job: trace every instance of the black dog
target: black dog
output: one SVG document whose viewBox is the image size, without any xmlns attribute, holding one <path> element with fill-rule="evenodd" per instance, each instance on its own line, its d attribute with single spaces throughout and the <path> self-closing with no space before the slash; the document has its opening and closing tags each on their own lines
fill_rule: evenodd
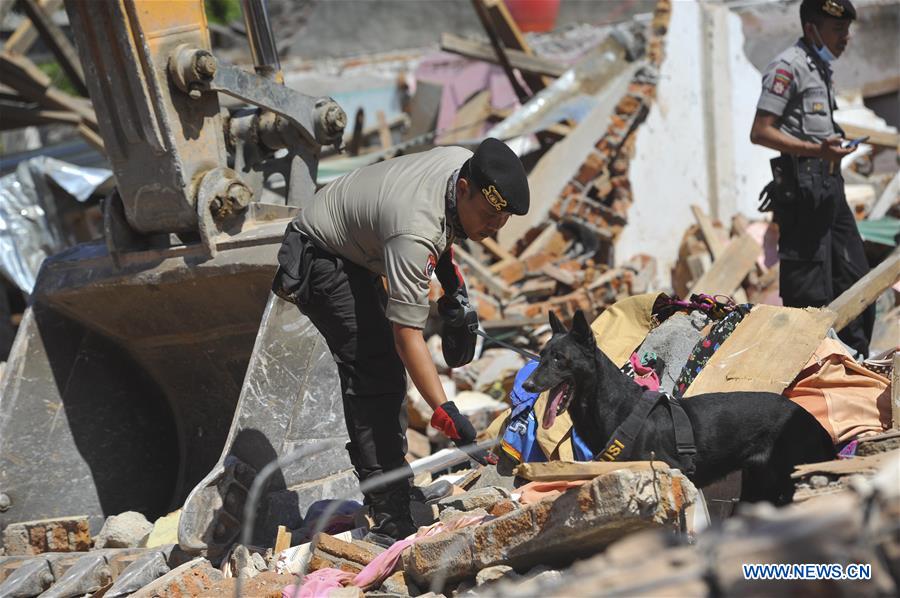
<svg viewBox="0 0 900 598">
<path fill-rule="evenodd" d="M 693 429 L 697 452 L 694 458 L 695 471 L 689 476 L 697 486 L 702 487 L 736 470 L 744 470 L 741 500 L 751 502 L 764 500 L 777 504 L 792 502 L 793 494 L 792 472 L 796 465 L 835 459 L 835 451 L 830 437 L 813 416 L 801 407 L 780 395 L 763 392 L 702 393 L 681 402 Z M 599 455 L 619 425 L 628 417 L 645 390 L 615 366 L 597 346 L 592 332 L 582 312 L 577 311 L 569 333 L 551 311 L 550 322 L 554 334 L 541 352 L 539 365 L 523 386 L 529 392 L 552 391 L 542 424 L 548 429 L 558 415 L 569 410 L 578 435 Z M 658 407 L 651 411 L 633 444 L 630 460 L 649 460 L 653 451 L 655 458 L 671 464 L 679 463 L 672 420 L 667 409 Z"/>
</svg>

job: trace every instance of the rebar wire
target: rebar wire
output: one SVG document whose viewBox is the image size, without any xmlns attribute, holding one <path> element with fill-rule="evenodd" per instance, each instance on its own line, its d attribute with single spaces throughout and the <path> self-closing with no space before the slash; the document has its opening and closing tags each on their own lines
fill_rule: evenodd
<svg viewBox="0 0 900 598">
<path fill-rule="evenodd" d="M 376 475 L 360 483 L 358 490 L 363 494 L 409 477 L 410 470 L 415 475 L 426 472 L 431 473 L 460 463 L 468 459 L 476 452 L 489 449 L 499 444 L 498 438 L 458 448 L 447 454 L 447 457 L 426 463 L 420 466 L 404 467 Z M 258 503 L 261 497 L 262 489 L 268 478 L 276 471 L 298 459 L 325 451 L 343 443 L 335 440 L 323 442 L 314 448 L 304 447 L 267 464 L 258 474 L 252 484 L 245 504 L 241 540 L 245 546 L 250 543 Z M 332 499 L 317 520 L 310 540 L 309 553 L 311 557 L 318 544 L 318 537 L 343 501 L 356 492 L 355 488 Z M 296 575 L 295 589 L 300 587 L 308 566 L 308 560 Z M 241 598 L 241 580 L 236 575 L 235 598 Z M 442 562 L 442 570 L 446 568 L 446 564 Z"/>
</svg>

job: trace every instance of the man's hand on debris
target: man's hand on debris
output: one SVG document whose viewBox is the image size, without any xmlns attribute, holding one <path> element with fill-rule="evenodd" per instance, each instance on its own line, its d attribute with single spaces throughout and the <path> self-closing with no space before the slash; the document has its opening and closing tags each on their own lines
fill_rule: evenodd
<svg viewBox="0 0 900 598">
<path fill-rule="evenodd" d="M 497 463 L 497 458 L 492 452 L 475 448 L 476 432 L 469 419 L 461 414 L 455 404 L 451 401 L 447 401 L 435 409 L 431 421 L 431 426 L 453 440 L 457 447 L 464 448 L 471 458 L 483 465 Z"/>
</svg>

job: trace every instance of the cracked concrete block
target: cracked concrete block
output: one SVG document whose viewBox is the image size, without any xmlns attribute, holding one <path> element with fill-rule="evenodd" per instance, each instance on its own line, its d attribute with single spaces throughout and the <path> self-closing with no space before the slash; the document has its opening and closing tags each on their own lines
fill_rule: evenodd
<svg viewBox="0 0 900 598">
<path fill-rule="evenodd" d="M 695 500 L 696 490 L 689 480 L 678 471 L 660 468 L 655 470 L 619 470 L 603 475 L 580 487 L 572 489 L 558 497 L 534 504 L 474 527 L 446 533 L 419 542 L 404 556 L 405 570 L 416 585 L 427 587 L 434 576 L 445 576 L 448 583 L 473 577 L 479 570 L 501 564 L 512 566 L 520 569 L 547 563 L 563 563 L 598 552 L 617 539 L 641 529 L 678 525 L 682 511 Z"/>
<path fill-rule="evenodd" d="M 510 498 L 510 492 L 503 488 L 493 487 L 486 487 L 441 499 L 437 504 L 441 511 L 448 508 L 452 508 L 461 511 L 470 511 L 480 508 L 487 510 L 491 509 L 496 503 Z"/>
</svg>

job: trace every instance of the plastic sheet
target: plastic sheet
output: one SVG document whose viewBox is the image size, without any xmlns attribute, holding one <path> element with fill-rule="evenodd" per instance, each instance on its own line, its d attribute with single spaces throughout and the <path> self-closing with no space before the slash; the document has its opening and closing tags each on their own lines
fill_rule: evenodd
<svg viewBox="0 0 900 598">
<path fill-rule="evenodd" d="M 19 164 L 15 172 L 0 178 L 0 273 L 26 293 L 32 293 L 38 271 L 44 258 L 63 249 L 64 245 L 60 224 L 56 216 L 55 199 L 46 181 L 51 180 L 63 190 L 79 201 L 86 201 L 96 189 L 105 183 L 112 175 L 111 170 L 81 167 L 44 156 L 39 156 Z"/>
</svg>

